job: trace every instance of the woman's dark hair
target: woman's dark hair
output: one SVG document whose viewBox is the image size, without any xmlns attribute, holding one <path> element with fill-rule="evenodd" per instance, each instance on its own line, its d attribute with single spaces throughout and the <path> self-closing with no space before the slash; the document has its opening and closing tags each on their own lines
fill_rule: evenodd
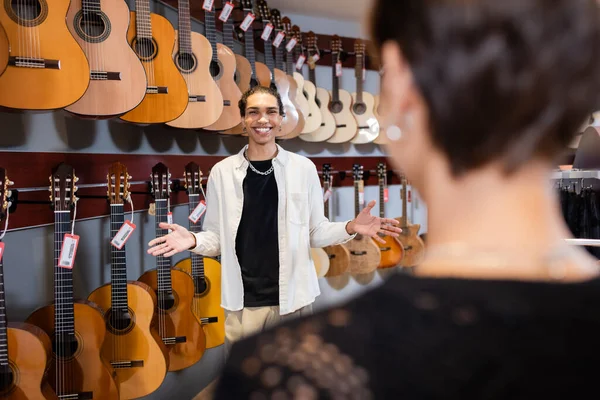
<svg viewBox="0 0 600 400">
<path fill-rule="evenodd" d="M 284 109 L 281 97 L 276 88 L 268 87 L 257 85 L 245 92 L 242 96 L 238 103 L 239 108 L 242 119 L 244 117 L 247 105 L 247 101 L 249 97 L 256 93 L 266 93 L 274 96 L 277 100 L 280 115 L 284 117 Z"/>
<path fill-rule="evenodd" d="M 565 149 L 580 126 L 599 105 L 600 93 L 600 24 L 596 0 L 376 0 L 371 21 L 371 28 L 376 47 L 387 41 L 396 41 L 411 68 L 415 82 L 429 107 L 431 133 L 434 145 L 447 155 L 455 176 L 494 161 L 501 161 L 507 173 L 513 172 L 533 157 L 553 160 Z"/>
</svg>

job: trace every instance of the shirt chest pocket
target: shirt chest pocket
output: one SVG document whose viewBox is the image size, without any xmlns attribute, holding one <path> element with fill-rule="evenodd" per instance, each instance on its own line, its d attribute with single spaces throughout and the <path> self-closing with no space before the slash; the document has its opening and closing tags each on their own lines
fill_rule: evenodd
<svg viewBox="0 0 600 400">
<path fill-rule="evenodd" d="M 289 194 L 288 210 L 288 217 L 290 222 L 294 224 L 298 224 L 302 225 L 308 223 L 308 213 L 309 209 L 308 198 L 308 192 L 294 192 Z"/>
</svg>

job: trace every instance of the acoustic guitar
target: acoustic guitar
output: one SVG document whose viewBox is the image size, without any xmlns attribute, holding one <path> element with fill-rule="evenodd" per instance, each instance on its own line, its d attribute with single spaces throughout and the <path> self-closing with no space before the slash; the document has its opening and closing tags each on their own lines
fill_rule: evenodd
<svg viewBox="0 0 600 400">
<path fill-rule="evenodd" d="M 319 50 L 317 44 L 317 37 L 311 30 L 307 35 L 307 61 L 309 68 L 309 81 L 304 81 L 308 92 L 310 89 L 309 82 L 316 88 L 315 101 L 319 108 L 319 112 L 321 116 L 321 123 L 318 129 L 308 134 L 300 134 L 300 139 L 310 142 L 322 142 L 328 140 L 335 134 L 336 128 L 336 122 L 334 117 L 329 108 L 329 104 L 331 100 L 331 96 L 329 91 L 323 88 L 317 86 L 315 69 L 316 65 L 315 57 L 319 57 Z"/>
<path fill-rule="evenodd" d="M 179 268 L 192 276 L 194 283 L 194 297 L 192 307 L 194 314 L 202 323 L 205 318 L 216 318 L 216 322 L 203 325 L 206 335 L 206 348 L 212 348 L 223 344 L 225 339 L 225 329 L 224 325 L 225 317 L 224 310 L 221 306 L 221 266 L 219 262 L 212 258 L 202 256 L 191 252 L 191 257 L 182 260 L 176 264 L 174 268 Z M 196 163 L 191 162 L 185 166 L 184 178 L 189 200 L 189 231 L 194 232 L 200 232 L 203 215 L 194 222 L 195 217 L 206 204 L 200 200 L 202 174 L 199 167 Z"/>
<path fill-rule="evenodd" d="M 121 115 L 134 108 L 143 100 L 146 90 L 146 75 L 143 65 L 127 42 L 126 35 L 129 24 L 130 13 L 127 4 L 121 0 L 72 0 L 68 11 L 66 21 L 69 30 L 86 55 L 90 65 L 90 83 L 85 93 L 77 102 L 66 107 L 67 111 L 82 116 L 101 118 Z"/>
<path fill-rule="evenodd" d="M 343 73 L 341 60 L 342 42 L 338 35 L 334 35 L 331 42 L 332 58 L 332 77 L 333 87 L 331 93 L 332 100 L 329 104 L 329 109 L 333 115 L 336 122 L 336 129 L 334 135 L 326 141 L 330 143 L 339 143 L 348 142 L 356 136 L 358 130 L 358 126 L 354 117 L 351 111 L 352 103 L 352 98 L 349 92 L 340 88 L 340 80 Z"/>
<path fill-rule="evenodd" d="M 0 76 L 4 72 L 6 68 L 8 63 L 9 51 L 9 46 L 8 39 L 4 30 L 4 29 L 0 23 Z"/>
<path fill-rule="evenodd" d="M 284 137 L 294 132 L 300 120 L 300 116 L 298 111 L 291 100 L 290 94 L 291 86 L 287 74 L 280 68 L 283 68 L 283 61 L 281 52 L 276 51 L 277 65 L 273 58 L 273 48 L 271 36 L 275 36 L 281 31 L 278 26 L 271 22 L 271 16 L 269 8 L 265 0 L 258 0 L 258 6 L 260 17 L 265 28 L 269 25 L 274 26 L 273 33 L 268 39 L 264 40 L 264 47 L 265 61 L 268 68 L 274 78 L 271 82 L 271 87 L 275 88 L 280 94 L 283 105 L 285 115 L 281 124 L 281 131 L 277 132 L 276 137 Z"/>
<path fill-rule="evenodd" d="M 375 140 L 379 135 L 379 123 L 374 114 L 374 100 L 373 95 L 363 90 L 365 63 L 365 44 L 360 40 L 356 40 L 355 45 L 356 62 L 355 66 L 356 86 L 356 92 L 352 93 L 353 105 L 352 103 L 351 111 L 358 125 L 358 132 L 351 142 L 355 144 L 360 144 L 369 143 Z"/>
<path fill-rule="evenodd" d="M 88 61 L 83 51 L 69 31 L 65 23 L 66 14 L 71 0 L 59 0 L 49 1 L 45 0 L 27 1 L 5 0 L 0 8 L 0 23 L 4 28 L 9 43 L 8 66 L 0 77 L 0 106 L 24 110 L 50 110 L 63 108 L 73 103 L 83 96 L 90 82 L 90 69 Z"/>
<path fill-rule="evenodd" d="M 425 246 L 423 241 L 418 234 L 420 228 L 420 224 L 411 224 L 408 218 L 407 208 L 408 198 L 406 177 L 402 176 L 402 183 L 401 195 L 402 203 L 402 216 L 395 218 L 400 222 L 399 226 L 402 230 L 398 238 L 404 248 L 404 256 L 401 262 L 401 267 L 412 267 L 420 264 L 424 257 Z"/>
<path fill-rule="evenodd" d="M 235 53 L 234 32 L 234 27 L 231 14 L 223 23 L 223 44 L 234 52 L 235 60 L 235 68 L 234 79 L 242 94 L 243 93 L 250 89 L 250 84 L 253 72 L 252 67 L 249 60 L 242 55 Z M 223 5 L 228 0 L 222 0 Z"/>
<path fill-rule="evenodd" d="M 387 268 L 394 267 L 399 265 L 404 255 L 404 249 L 400 241 L 396 237 L 385 235 L 380 235 L 381 239 L 386 242 L 383 244 L 375 241 L 381 252 L 381 260 L 378 268 Z M 387 175 L 386 166 L 384 163 L 380 162 L 377 167 L 379 190 L 379 195 L 380 217 L 385 219 L 385 204 L 387 200 Z"/>
<path fill-rule="evenodd" d="M 111 372 L 101 359 L 100 351 L 107 332 L 104 313 L 97 305 L 87 300 L 73 300 L 73 268 L 60 266 L 70 264 L 61 262 L 64 257 L 63 250 L 67 254 L 76 254 L 76 245 L 67 234 L 72 234 L 71 217 L 71 209 L 77 200 L 75 196 L 77 178 L 72 167 L 66 164 L 60 164 L 53 172 L 50 178 L 50 196 L 54 210 L 55 225 L 54 242 L 54 302 L 33 312 L 25 321 L 41 328 L 52 340 L 53 360 L 48 371 L 48 380 L 59 399 L 119 399 L 118 387 Z"/>
<path fill-rule="evenodd" d="M 382 123 L 381 118 L 379 113 L 380 95 L 375 95 L 374 98 L 374 104 L 373 111 L 376 119 L 378 120 L 380 128 L 379 134 L 372 143 L 382 145 L 387 143 L 387 140 L 386 131 Z"/>
<path fill-rule="evenodd" d="M 171 258 L 160 255 L 156 257 L 157 268 L 145 272 L 138 280 L 150 286 L 156 293 L 158 301 L 155 311 L 157 315 L 159 334 L 169 353 L 169 371 L 178 371 L 193 365 L 201 359 L 206 349 L 206 337 L 200 322 L 194 315 L 192 311 L 193 301 L 195 293 L 193 279 L 184 271 L 171 267 Z M 155 226 L 156 238 L 168 234 L 168 230 L 160 228 L 158 224 L 168 222 L 168 200 L 170 193 L 170 175 L 166 165 L 159 163 L 152 168 L 151 182 L 155 203 Z"/>
<path fill-rule="evenodd" d="M 293 100 L 296 107 L 301 114 L 304 120 L 304 124 L 299 134 L 305 131 L 310 112 L 310 107 L 307 99 L 304 93 L 304 79 L 302 75 L 296 72 L 295 64 L 296 62 L 295 58 L 296 50 L 299 49 L 298 39 L 292 29 L 292 25 L 290 19 L 286 16 L 281 19 L 281 26 L 285 33 L 286 41 L 285 39 L 286 47 L 279 46 L 285 54 L 285 70 L 287 74 L 296 85 L 296 94 Z"/>
<path fill-rule="evenodd" d="M 116 377 L 121 399 L 131 399 L 146 396 L 159 388 L 165 378 L 168 367 L 168 352 L 158 333 L 154 316 L 154 311 L 157 301 L 154 291 L 147 285 L 141 282 L 127 280 L 127 269 L 125 243 L 122 237 L 129 232 L 119 230 L 125 225 L 124 210 L 124 202 L 129 196 L 129 176 L 125 166 L 117 162 L 109 167 L 107 178 L 108 182 L 108 195 L 110 206 L 110 234 L 111 242 L 116 236 L 118 241 L 110 245 L 111 263 L 111 282 L 94 290 L 87 298 L 105 310 L 105 320 L 107 331 L 101 350 L 101 356 L 104 362 L 111 367 Z"/>
<path fill-rule="evenodd" d="M 127 40 L 145 69 L 147 80 L 146 93 L 141 103 L 136 107 L 120 117 L 124 121 L 140 124 L 152 124 L 163 123 L 174 120 L 185 111 L 189 100 L 187 83 L 177 68 L 171 54 L 175 48 L 175 31 L 169 21 L 164 17 L 158 14 L 150 12 L 149 0 L 135 0 L 135 11 L 130 13 L 130 22 L 127 34 Z M 180 59 L 188 60 L 192 56 L 188 53 L 180 54 Z"/>
<path fill-rule="evenodd" d="M 173 58 L 178 69 L 184 78 L 187 86 L 188 102 L 185 112 L 174 120 L 167 122 L 167 125 L 178 128 L 191 129 L 204 128 L 216 122 L 222 114 L 224 107 L 223 97 L 218 85 L 213 78 L 218 64 L 212 64 L 217 58 L 217 51 L 205 36 L 191 30 L 190 5 L 188 0 L 178 0 L 178 22 L 179 26 L 176 32 L 177 36 L 173 53 Z"/>
<path fill-rule="evenodd" d="M 242 94 L 234 79 L 236 64 L 236 59 L 234 53 L 231 48 L 225 46 L 217 41 L 215 18 L 215 13 L 211 7 L 211 11 L 204 10 L 205 20 L 205 34 L 210 43 L 212 50 L 212 58 L 210 64 L 210 72 L 213 78 L 220 90 L 223 100 L 223 105 L 221 114 L 217 121 L 211 125 L 205 127 L 204 129 L 212 131 L 221 131 L 223 133 L 239 124 L 241 119 L 238 104 Z"/>
<path fill-rule="evenodd" d="M 349 272 L 353 275 L 367 274 L 376 270 L 381 262 L 381 252 L 379 246 L 369 237 L 358 234 L 351 240 L 343 244 L 350 250 L 350 257 Z M 358 216 L 364 203 L 364 192 L 363 167 L 357 164 L 353 164 L 353 171 L 355 198 L 355 216 Z"/>
<path fill-rule="evenodd" d="M 303 64 L 299 72 L 293 71 L 293 77 L 297 82 L 299 88 L 302 88 L 302 93 L 308 104 L 308 112 L 305 119 L 306 119 L 304 128 L 301 135 L 310 133 L 316 131 L 321 125 L 322 119 L 318 104 L 315 99 L 316 93 L 316 88 L 313 82 L 304 79 L 302 72 Z M 297 44 L 294 50 L 296 61 L 301 57 L 306 57 L 306 51 L 304 47 L 302 33 L 297 25 L 292 26 L 293 36 L 297 41 Z"/>
<path fill-rule="evenodd" d="M 0 398 L 9 400 L 34 399 L 58 399 L 45 378 L 45 372 L 51 357 L 52 346 L 49 336 L 41 329 L 33 325 L 25 323 L 16 323 L 12 322 L 7 324 L 3 264 L 3 244 L 0 239 Z M 3 228 L 9 205 L 7 199 L 9 192 L 8 186 L 14 184 L 8 178 L 5 168 L 0 168 L 0 224 Z"/>
<path fill-rule="evenodd" d="M 327 253 L 329 260 L 329 268 L 326 274 L 326 277 L 334 277 L 344 274 L 348 269 L 350 262 L 350 253 L 347 247 L 343 244 L 326 246 L 323 250 Z M 322 171 L 324 194 L 324 211 L 326 219 L 330 219 L 330 202 L 332 186 L 331 165 L 329 164 L 324 164 Z"/>
</svg>

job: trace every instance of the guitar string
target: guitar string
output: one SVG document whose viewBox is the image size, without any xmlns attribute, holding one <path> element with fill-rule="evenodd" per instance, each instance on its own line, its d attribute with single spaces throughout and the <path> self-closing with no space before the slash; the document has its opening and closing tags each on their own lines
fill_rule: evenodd
<svg viewBox="0 0 600 400">
<path fill-rule="evenodd" d="M 144 21 L 143 19 L 142 25 L 146 38 L 143 44 L 146 46 L 146 50 L 145 54 L 149 61 L 150 78 L 151 86 L 157 86 L 155 78 L 155 71 L 153 54 L 154 54 L 153 50 L 154 48 L 152 32 L 151 25 L 151 18 L 150 5 L 149 0 L 143 1 L 143 6 L 142 8 Z"/>
</svg>

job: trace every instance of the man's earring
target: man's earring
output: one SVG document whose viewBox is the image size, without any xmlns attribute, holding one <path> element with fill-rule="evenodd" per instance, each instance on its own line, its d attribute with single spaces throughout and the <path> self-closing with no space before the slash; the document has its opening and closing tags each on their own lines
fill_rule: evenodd
<svg viewBox="0 0 600 400">
<path fill-rule="evenodd" d="M 242 128 L 243 132 L 246 132 L 246 126 L 243 126 Z"/>
</svg>

